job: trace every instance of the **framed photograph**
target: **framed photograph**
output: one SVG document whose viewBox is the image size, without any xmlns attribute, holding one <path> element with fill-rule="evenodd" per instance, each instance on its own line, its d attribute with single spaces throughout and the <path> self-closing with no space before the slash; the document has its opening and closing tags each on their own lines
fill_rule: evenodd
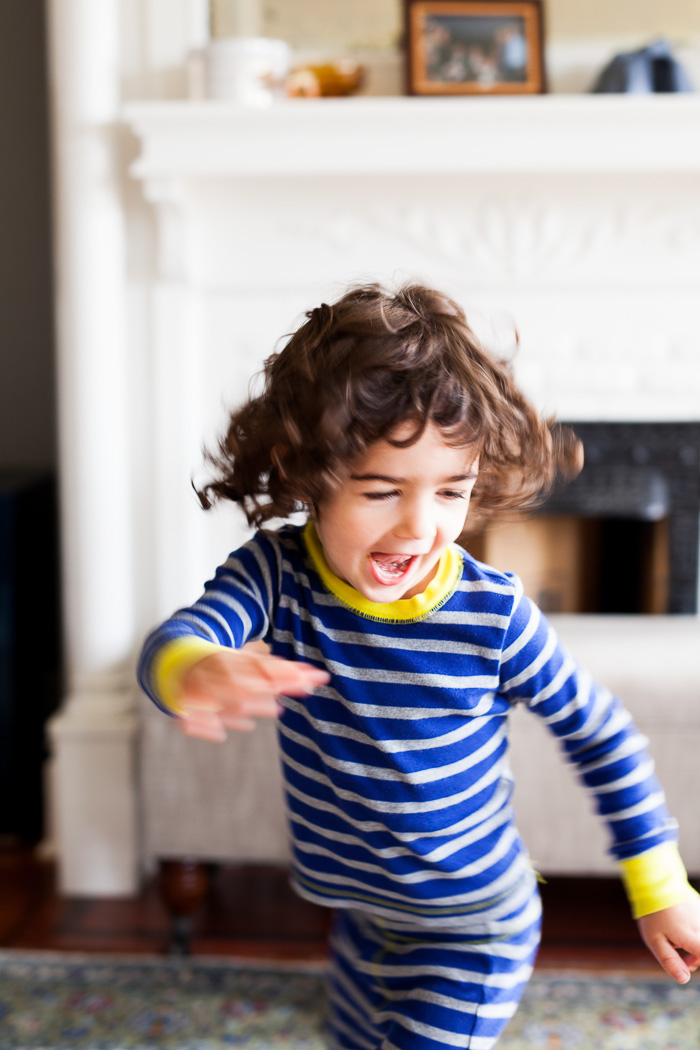
<svg viewBox="0 0 700 1050">
<path fill-rule="evenodd" d="M 407 78 L 407 93 L 414 95 L 494 95 L 537 94 L 546 91 L 543 52 L 543 20 L 541 0 L 474 0 L 405 0 Z"/>
</svg>

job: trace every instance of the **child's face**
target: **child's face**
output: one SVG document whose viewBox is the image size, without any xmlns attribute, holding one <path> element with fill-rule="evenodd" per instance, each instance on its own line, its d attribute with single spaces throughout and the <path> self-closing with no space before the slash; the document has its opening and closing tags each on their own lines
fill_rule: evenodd
<svg viewBox="0 0 700 1050">
<path fill-rule="evenodd" d="M 447 444 L 438 429 L 429 425 L 419 440 L 407 448 L 398 448 L 383 440 L 371 446 L 350 465 L 341 487 L 319 505 L 316 520 L 317 530 L 328 563 L 333 572 L 371 601 L 385 603 L 414 596 L 423 592 L 435 574 L 443 551 L 462 532 L 478 467 L 478 457 L 473 448 L 456 448 Z M 411 425 L 402 425 L 393 436 L 400 439 L 411 433 Z"/>
</svg>

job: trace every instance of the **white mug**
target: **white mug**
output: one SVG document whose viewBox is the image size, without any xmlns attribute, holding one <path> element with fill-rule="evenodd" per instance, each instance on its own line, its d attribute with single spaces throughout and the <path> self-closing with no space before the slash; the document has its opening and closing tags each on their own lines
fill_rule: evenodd
<svg viewBox="0 0 700 1050">
<path fill-rule="evenodd" d="M 291 50 L 285 41 L 261 37 L 214 38 L 204 49 L 204 89 L 206 98 L 235 101 L 250 106 L 265 106 L 284 96 L 286 78 L 291 64 Z"/>
</svg>

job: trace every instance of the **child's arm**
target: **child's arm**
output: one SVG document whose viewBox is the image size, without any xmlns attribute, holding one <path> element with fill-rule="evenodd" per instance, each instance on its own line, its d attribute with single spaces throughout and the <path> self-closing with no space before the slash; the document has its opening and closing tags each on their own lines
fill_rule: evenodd
<svg viewBox="0 0 700 1050">
<path fill-rule="evenodd" d="M 281 587 L 282 555 L 278 539 L 260 533 L 221 566 L 195 605 L 177 612 L 146 638 L 139 661 L 138 678 L 144 692 L 164 711 L 179 718 L 184 733 L 213 740 L 224 740 L 227 729 L 251 729 L 257 717 L 275 717 L 279 712 L 276 695 L 303 695 L 328 680 L 328 674 L 309 664 L 283 660 L 252 648 L 247 643 L 265 638 L 270 632 Z"/>
<path fill-rule="evenodd" d="M 161 698 L 180 719 L 181 730 L 187 735 L 214 741 L 224 741 L 228 730 L 248 731 L 254 729 L 257 718 L 275 718 L 280 712 L 279 695 L 302 696 L 328 681 L 328 673 L 310 665 L 281 659 L 247 647 L 241 650 L 211 647 L 211 651 L 197 647 L 196 656 L 185 638 L 185 644 L 171 643 L 162 653 L 155 674 Z"/>
<path fill-rule="evenodd" d="M 632 909 L 646 944 L 669 974 L 683 984 L 700 958 L 700 899 L 690 885 L 676 845 L 678 827 L 666 808 L 665 798 L 646 748 L 648 742 L 637 729 L 621 701 L 591 679 L 561 646 L 549 623 L 518 587 L 501 657 L 501 692 L 512 701 L 523 701 L 530 710 L 539 715 L 560 742 L 570 761 L 576 765 L 582 781 L 595 798 L 598 811 L 608 824 L 612 838 L 611 851 L 618 861 Z"/>
</svg>

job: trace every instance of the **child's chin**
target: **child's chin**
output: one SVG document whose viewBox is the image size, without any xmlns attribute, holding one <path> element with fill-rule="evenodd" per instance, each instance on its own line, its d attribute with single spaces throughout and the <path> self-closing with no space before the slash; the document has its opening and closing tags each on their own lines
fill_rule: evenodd
<svg viewBox="0 0 700 1050">
<path fill-rule="evenodd" d="M 398 581 L 389 585 L 377 582 L 370 586 L 363 588 L 360 593 L 368 600 L 378 604 L 384 604 L 400 600 L 405 596 L 406 586 L 402 581 Z"/>
</svg>

